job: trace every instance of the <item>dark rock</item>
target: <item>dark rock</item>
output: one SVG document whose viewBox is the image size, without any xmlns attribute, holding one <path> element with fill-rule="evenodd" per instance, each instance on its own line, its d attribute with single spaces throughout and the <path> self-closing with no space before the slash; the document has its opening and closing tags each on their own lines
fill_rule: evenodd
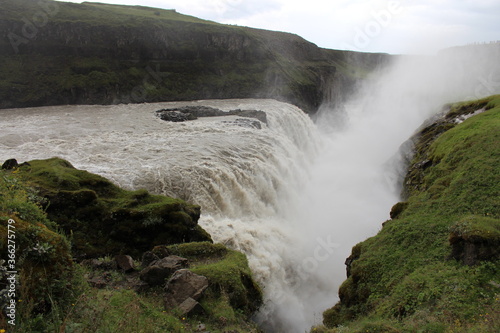
<svg viewBox="0 0 500 333">
<path fill-rule="evenodd" d="M 182 122 L 190 120 L 194 120 L 198 118 L 197 117 L 190 113 L 184 113 L 177 110 L 165 110 L 159 114 L 159 116 L 162 120 L 174 122 Z"/>
<path fill-rule="evenodd" d="M 25 166 L 30 166 L 30 163 L 26 162 L 19 164 L 18 163 L 16 159 L 9 159 L 4 162 L 1 168 L 1 169 L 10 170 Z"/>
<path fill-rule="evenodd" d="M 159 246 L 155 246 L 151 252 L 155 255 L 160 259 L 162 259 L 170 255 L 168 248 L 164 245 L 157 245 Z"/>
<path fill-rule="evenodd" d="M 19 167 L 19 165 L 16 159 L 9 159 L 4 162 L 2 166 L 2 169 L 9 170 L 15 169 L 15 168 Z"/>
<path fill-rule="evenodd" d="M 130 272 L 134 270 L 134 263 L 132 257 L 131 257 L 127 255 L 118 255 L 114 257 L 118 267 L 119 268 L 126 272 Z"/>
<path fill-rule="evenodd" d="M 208 286 L 208 280 L 205 276 L 198 275 L 186 269 L 183 269 L 176 271 L 166 284 L 165 306 L 168 311 L 179 306 L 188 299 L 191 298 L 196 301 L 200 298 L 202 294 Z"/>
<path fill-rule="evenodd" d="M 260 122 L 267 124 L 267 115 L 264 111 L 254 110 L 243 110 L 237 109 L 226 112 L 219 109 L 203 106 L 186 106 L 178 108 L 164 109 L 156 111 L 158 117 L 165 121 L 180 122 L 197 119 L 203 117 L 211 117 L 234 116 L 257 119 L 259 121 L 246 121 L 242 119 L 237 119 L 238 125 L 249 127 L 261 128 Z"/>
<path fill-rule="evenodd" d="M 399 202 L 392 207 L 390 213 L 390 217 L 391 219 L 395 219 L 399 217 L 402 212 L 408 207 L 408 202 Z"/>
<path fill-rule="evenodd" d="M 180 313 L 179 314 L 180 316 L 189 315 L 187 314 L 194 315 L 200 315 L 206 312 L 199 302 L 190 297 L 191 298 L 188 298 L 177 307 Z"/>
<path fill-rule="evenodd" d="M 177 256 L 170 256 L 159 260 L 154 261 L 147 267 L 141 271 L 140 275 L 140 279 L 145 282 L 152 286 L 162 285 L 165 281 L 168 278 L 176 271 L 180 269 L 184 268 L 188 266 L 188 260 Z"/>
<path fill-rule="evenodd" d="M 449 242 L 452 247 L 452 251 L 450 258 L 460 261 L 465 265 L 472 266 L 479 264 L 482 261 L 495 261 L 500 259 L 500 224 L 498 219 L 480 216 L 470 216 L 460 221 L 453 226 L 449 238 Z"/>
<path fill-rule="evenodd" d="M 143 255 L 142 257 L 141 266 L 144 268 L 148 266 L 154 261 L 156 261 L 160 259 L 158 256 L 151 251 L 146 251 Z"/>
</svg>

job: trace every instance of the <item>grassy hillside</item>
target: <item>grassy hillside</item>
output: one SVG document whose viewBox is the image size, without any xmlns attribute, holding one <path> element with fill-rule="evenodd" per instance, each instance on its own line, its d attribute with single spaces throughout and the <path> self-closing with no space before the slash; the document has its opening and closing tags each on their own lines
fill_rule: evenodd
<svg viewBox="0 0 500 333">
<path fill-rule="evenodd" d="M 126 191 L 117 187 L 102 177 L 74 168 L 66 161 L 55 159 L 37 160 L 9 170 L 0 170 L 0 309 L 0 332 L 23 332 L 197 332 L 200 321 L 211 333 L 228 331 L 259 332 L 250 318 L 262 302 L 261 290 L 253 279 L 245 255 L 208 241 L 187 243 L 190 234 L 200 236 L 199 240 L 210 240 L 210 236 L 196 225 L 199 207 L 173 198 L 149 194 L 145 191 Z M 176 309 L 168 310 L 164 307 L 164 285 L 144 287 L 139 281 L 141 255 L 145 250 L 162 251 L 165 247 L 170 254 L 186 257 L 193 272 L 207 277 L 209 286 L 199 301 L 205 312 L 194 315 L 180 315 Z M 126 273 L 116 268 L 113 256 L 120 253 L 130 254 L 135 260 L 135 269 Z M 4 308 L 11 303 L 12 298 L 16 306 L 16 326 L 11 325 Z M 15 297 L 9 296 L 11 282 L 6 279 L 12 275 L 8 271 L 17 271 Z M 11 249 L 9 241 L 15 241 L 15 262 L 6 261 Z M 80 260 L 83 255 L 101 258 L 85 261 Z M 98 282 L 93 284 L 92 278 L 96 278 Z"/>
<path fill-rule="evenodd" d="M 386 222 L 379 233 L 354 247 L 349 262 L 348 277 L 339 290 L 340 302 L 324 313 L 324 327 L 314 328 L 315 332 L 498 332 L 500 323 L 500 95 L 481 100 L 454 104 L 446 117 L 421 131 L 407 182 L 408 200 L 395 206 L 391 214 L 393 219 Z M 475 115 L 459 124 L 455 122 L 457 116 L 465 116 L 484 108 L 485 112 Z"/>
<path fill-rule="evenodd" d="M 77 4 L 51 1 L 5 0 L 1 3 L 0 26 L 0 108 L 64 104 L 95 104 L 130 103 L 217 98 L 269 97 L 292 102 L 307 111 L 315 111 L 327 95 L 331 85 L 337 81 L 338 96 L 346 95 L 359 78 L 359 73 L 367 73 L 387 58 L 383 55 L 367 54 L 362 57 L 351 57 L 352 52 L 324 50 L 293 34 L 225 25 L 181 14 L 171 10 L 133 6 L 108 5 L 88 2 Z"/>
</svg>

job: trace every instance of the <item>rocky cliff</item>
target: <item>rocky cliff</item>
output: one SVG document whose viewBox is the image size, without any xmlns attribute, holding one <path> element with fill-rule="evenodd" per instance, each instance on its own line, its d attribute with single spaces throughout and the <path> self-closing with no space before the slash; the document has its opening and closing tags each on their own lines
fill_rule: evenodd
<svg viewBox="0 0 500 333">
<path fill-rule="evenodd" d="M 341 101 L 362 76 L 390 59 L 385 54 L 366 54 L 322 49 L 296 35 L 220 24 L 180 14 L 174 11 L 136 6 L 120 6 L 91 3 L 76 4 L 43 0 L 4 0 L 2 4 L 0 26 L 0 108 L 66 104 L 91 104 L 130 103 L 219 98 L 275 98 L 293 103 L 309 112 L 314 112 L 324 100 Z"/>
<path fill-rule="evenodd" d="M 405 181 L 405 201 L 395 205 L 391 212 L 391 220 L 385 222 L 381 231 L 375 236 L 355 246 L 346 261 L 348 278 L 339 289 L 340 302 L 324 313 L 324 323 L 328 328 L 317 328 L 323 332 L 341 332 L 497 332 L 500 324 L 499 300 L 500 288 L 500 214 L 500 174 L 499 169 L 500 95 L 479 100 L 447 105 L 440 117 L 425 125 L 411 140 L 415 153 L 410 163 Z"/>
</svg>

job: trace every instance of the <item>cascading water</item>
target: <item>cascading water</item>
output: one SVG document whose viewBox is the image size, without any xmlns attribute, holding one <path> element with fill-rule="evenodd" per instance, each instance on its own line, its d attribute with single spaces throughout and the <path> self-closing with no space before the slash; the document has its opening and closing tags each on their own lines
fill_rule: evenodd
<svg viewBox="0 0 500 333">
<path fill-rule="evenodd" d="M 256 278 L 265 289 L 267 305 L 260 318 L 263 323 L 270 317 L 270 322 L 287 322 L 279 314 L 280 304 L 272 305 L 271 301 L 286 297 L 293 300 L 291 304 L 303 313 L 294 324 L 306 327 L 308 310 L 302 306 L 302 300 L 295 295 L 292 287 L 293 271 L 300 254 L 302 237 L 294 230 L 294 215 L 302 197 L 301 190 L 310 178 L 309 167 L 317 153 L 319 142 L 317 130 L 307 115 L 294 106 L 271 100 L 228 100 L 184 103 L 167 103 L 108 106 L 68 106 L 5 110 L 0 113 L 0 154 L 5 158 L 15 158 L 20 161 L 58 156 L 67 159 L 77 167 L 102 175 L 129 189 L 145 188 L 153 192 L 179 197 L 202 206 L 202 216 L 199 223 L 212 235 L 215 241 L 245 252 Z M 268 125 L 260 129 L 242 127 L 231 121 L 235 117 L 208 118 L 182 123 L 165 122 L 155 116 L 153 111 L 187 104 L 211 106 L 224 110 L 235 109 L 257 109 L 267 112 Z"/>
<path fill-rule="evenodd" d="M 344 261 L 353 245 L 376 232 L 398 198 L 393 166 L 387 165 L 400 146 L 424 120 L 441 109 L 443 103 L 491 94 L 500 90 L 498 51 L 473 55 L 428 57 L 403 57 L 390 68 L 374 77 L 343 107 L 334 111 L 323 108 L 316 117 L 316 125 L 296 107 L 272 100 L 234 100 L 106 106 L 67 106 L 4 110 L 0 110 L 0 153 L 3 159 L 16 158 L 20 161 L 57 156 L 67 159 L 77 167 L 100 174 L 129 189 L 145 188 L 153 192 L 179 197 L 202 206 L 201 224 L 217 241 L 246 253 L 255 276 L 264 288 L 265 303 L 256 318 L 268 332 L 302 333 L 321 320 L 321 312 L 335 303 L 338 286 L 345 277 Z M 221 109 L 257 109 L 267 112 L 268 124 L 261 129 L 240 127 L 220 117 L 181 123 L 168 123 L 155 117 L 154 110 L 187 105 L 211 106 Z"/>
</svg>

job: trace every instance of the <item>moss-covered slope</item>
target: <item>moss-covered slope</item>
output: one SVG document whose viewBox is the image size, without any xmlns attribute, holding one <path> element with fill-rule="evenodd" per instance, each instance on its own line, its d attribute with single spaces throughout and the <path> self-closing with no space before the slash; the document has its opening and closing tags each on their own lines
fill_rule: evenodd
<svg viewBox="0 0 500 333">
<path fill-rule="evenodd" d="M 180 14 L 174 11 L 138 6 L 122 6 L 85 2 L 81 4 L 58 2 L 51 0 L 36 1 L 28 0 L 2 0 L 0 17 L 0 108 L 66 104 L 104 104 L 224 98 L 275 98 L 292 102 L 307 111 L 315 111 L 322 101 L 330 95 L 330 87 L 335 86 L 337 98 L 342 98 L 359 78 L 359 74 L 368 72 L 388 57 L 378 54 L 362 54 L 353 58 L 353 52 L 323 50 L 296 35 L 220 24 Z"/>
<path fill-rule="evenodd" d="M 50 220 L 54 221 L 71 238 L 75 255 L 89 257 L 123 253 L 133 255 L 138 255 L 156 245 L 196 241 L 211 241 L 210 237 L 197 223 L 200 213 L 200 207 L 177 199 L 151 194 L 144 190 L 128 191 L 119 188 L 103 177 L 81 170 L 75 169 L 69 162 L 56 158 L 45 160 L 34 160 L 19 168 L 17 176 L 36 190 L 39 196 L 44 198 L 43 206 Z"/>
<path fill-rule="evenodd" d="M 500 324 L 500 95 L 477 101 L 454 104 L 445 119 L 451 119 L 459 115 L 470 115 L 481 108 L 484 112 L 473 116 L 459 124 L 455 120 L 435 123 L 422 131 L 407 179 L 407 202 L 395 208 L 392 220 L 386 222 L 382 230 L 375 236 L 355 246 L 349 261 L 348 277 L 339 290 L 340 302 L 324 313 L 324 322 L 331 330 L 320 328 L 315 329 L 331 332 L 497 332 Z M 342 330 L 333 328 L 343 324 Z"/>
<path fill-rule="evenodd" d="M 151 195 L 144 191 L 124 191 L 102 177 L 73 168 L 69 162 L 55 158 L 49 160 L 33 161 L 20 166 L 12 161 L 4 165 L 10 169 L 0 169 L 0 305 L 0 331 L 19 332 L 197 332 L 202 325 L 212 332 L 260 332 L 250 318 L 262 302 L 261 290 L 253 279 L 245 256 L 222 245 L 203 242 L 183 243 L 190 239 L 210 240 L 210 236 L 196 225 L 200 207 L 175 199 Z M 163 286 L 137 289 L 138 269 L 128 272 L 117 270 L 113 256 L 121 251 L 140 259 L 141 249 L 151 250 L 154 244 L 159 244 L 152 251 L 167 249 L 169 253 L 186 257 L 189 261 L 191 271 L 208 277 L 209 287 L 199 300 L 204 309 L 203 313 L 181 316 L 175 310 L 166 310 L 164 303 L 165 292 Z M 93 267 L 73 259 L 91 251 L 94 257 L 105 253 L 111 255 L 97 261 L 107 264 Z M 13 299 L 16 309 L 15 325 L 11 325 L 4 309 Z M 93 276 L 103 277 L 104 286 L 94 286 L 87 281 Z M 11 275 L 8 271 L 17 271 L 15 295 L 11 294 Z M 10 252 L 15 252 L 15 262 L 6 261 Z M 9 240 L 15 243 L 15 251 L 10 247 Z M 136 260 L 135 267 L 141 266 Z"/>
</svg>

